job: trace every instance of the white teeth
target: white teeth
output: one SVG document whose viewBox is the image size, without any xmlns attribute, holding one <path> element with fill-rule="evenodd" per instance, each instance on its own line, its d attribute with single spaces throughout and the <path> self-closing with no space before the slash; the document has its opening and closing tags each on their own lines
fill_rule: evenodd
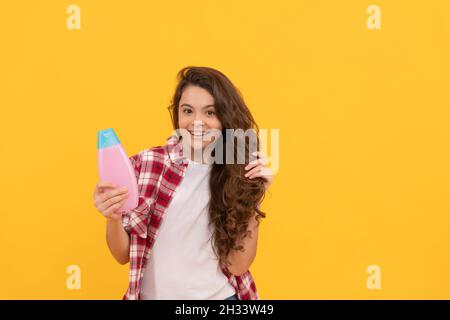
<svg viewBox="0 0 450 320">
<path fill-rule="evenodd" d="M 195 136 L 202 136 L 206 133 L 204 132 L 194 132 L 190 131 L 191 134 Z"/>
</svg>

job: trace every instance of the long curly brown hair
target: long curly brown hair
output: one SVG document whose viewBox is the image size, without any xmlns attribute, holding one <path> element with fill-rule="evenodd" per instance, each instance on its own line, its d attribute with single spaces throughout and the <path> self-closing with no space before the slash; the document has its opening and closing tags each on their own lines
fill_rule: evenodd
<svg viewBox="0 0 450 320">
<path fill-rule="evenodd" d="M 215 162 L 212 165 L 209 184 L 211 197 L 209 203 L 209 224 L 213 226 L 212 243 L 214 252 L 218 258 L 221 265 L 229 267 L 230 263 L 226 260 L 232 250 L 244 251 L 241 241 L 251 234 L 248 230 L 249 220 L 254 217 L 259 225 L 261 219 L 266 217 L 265 213 L 258 208 L 265 196 L 264 179 L 259 177 L 251 180 L 244 176 L 246 172 L 245 167 L 250 160 L 245 156 L 249 154 L 251 138 L 247 140 L 244 136 L 245 145 L 244 164 L 239 164 L 235 159 L 234 164 L 222 164 Z M 174 129 L 179 129 L 178 116 L 179 103 L 184 89 L 189 85 L 201 87 L 206 90 L 213 96 L 217 115 L 222 125 L 223 130 L 221 139 L 225 139 L 223 146 L 223 159 L 227 159 L 226 154 L 231 143 L 234 151 L 233 160 L 238 153 L 236 140 L 238 136 L 229 137 L 230 135 L 226 133 L 226 129 L 241 129 L 246 132 L 254 132 L 254 139 L 257 143 L 257 149 L 259 149 L 258 127 L 240 92 L 224 74 L 217 70 L 207 67 L 199 67 L 189 66 L 180 70 L 177 76 L 178 82 L 169 108 L 171 112 L 172 122 Z"/>
</svg>

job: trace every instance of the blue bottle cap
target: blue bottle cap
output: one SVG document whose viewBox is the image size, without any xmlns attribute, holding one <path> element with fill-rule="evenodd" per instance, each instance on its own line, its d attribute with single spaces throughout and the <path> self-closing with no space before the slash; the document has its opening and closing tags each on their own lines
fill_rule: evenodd
<svg viewBox="0 0 450 320">
<path fill-rule="evenodd" d="M 112 128 L 108 128 L 110 129 L 103 130 L 99 130 L 98 133 L 98 149 L 109 147 L 113 145 L 120 144 L 120 142 L 117 136 Z"/>
</svg>

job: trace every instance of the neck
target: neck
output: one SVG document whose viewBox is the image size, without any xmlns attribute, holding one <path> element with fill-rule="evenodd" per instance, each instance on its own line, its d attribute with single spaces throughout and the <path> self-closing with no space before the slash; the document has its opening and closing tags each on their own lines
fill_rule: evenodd
<svg viewBox="0 0 450 320">
<path fill-rule="evenodd" d="M 203 157 L 203 150 L 194 150 L 192 147 L 191 150 L 190 157 L 189 157 L 191 161 L 197 162 L 203 164 L 210 164 L 207 159 Z"/>
</svg>

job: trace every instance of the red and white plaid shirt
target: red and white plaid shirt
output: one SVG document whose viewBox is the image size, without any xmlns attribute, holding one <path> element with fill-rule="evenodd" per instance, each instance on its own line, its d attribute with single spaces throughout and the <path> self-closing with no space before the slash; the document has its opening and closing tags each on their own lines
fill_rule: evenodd
<svg viewBox="0 0 450 320">
<path fill-rule="evenodd" d="M 139 195 L 138 206 L 134 209 L 124 212 L 122 218 L 123 225 L 130 237 L 129 287 L 123 298 L 125 300 L 141 300 L 140 288 L 148 256 L 157 238 L 157 233 L 172 198 L 173 193 L 184 177 L 188 162 L 182 152 L 182 143 L 177 135 L 173 134 L 168 138 L 166 146 L 159 146 L 144 150 L 129 158 L 135 170 L 138 183 Z M 241 276 L 235 276 L 225 267 L 221 267 L 222 271 L 226 276 L 233 287 L 239 300 L 258 300 L 259 296 L 252 276 L 249 270 Z"/>
</svg>

